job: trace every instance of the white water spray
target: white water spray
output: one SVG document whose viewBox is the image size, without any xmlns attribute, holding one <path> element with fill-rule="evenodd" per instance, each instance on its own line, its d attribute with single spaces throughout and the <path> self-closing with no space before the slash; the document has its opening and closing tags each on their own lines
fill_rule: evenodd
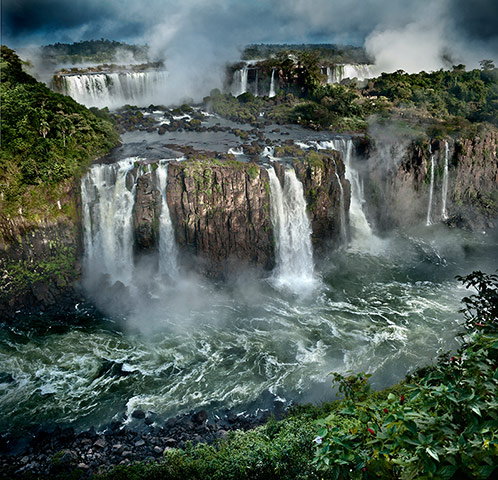
<svg viewBox="0 0 498 480">
<path fill-rule="evenodd" d="M 278 287 L 285 287 L 299 293 L 305 288 L 314 284 L 311 236 L 311 227 L 306 211 L 306 204 L 303 193 L 303 186 L 297 178 L 293 169 L 287 169 L 285 172 L 283 189 L 273 167 L 268 170 L 270 179 L 271 207 L 271 216 L 276 238 L 276 265 L 274 279 Z"/>
<path fill-rule="evenodd" d="M 276 95 L 275 86 L 275 69 L 272 69 L 271 79 L 270 83 L 269 98 L 271 98 L 275 96 Z"/>
<path fill-rule="evenodd" d="M 367 79 L 372 78 L 374 75 L 372 71 L 371 65 L 365 64 L 338 64 L 331 67 L 327 67 L 326 71 L 327 73 L 327 83 L 330 84 L 337 83 L 341 83 L 345 79 L 353 79 L 355 78 L 359 81 L 363 81 Z"/>
<path fill-rule="evenodd" d="M 442 186 L 442 209 L 441 216 L 444 221 L 448 218 L 447 209 L 447 205 L 448 183 L 448 171 L 449 149 L 449 145 L 447 141 L 445 141 L 445 159 L 443 175 Z"/>
<path fill-rule="evenodd" d="M 430 146 L 431 160 L 431 167 L 430 181 L 429 198 L 427 214 L 426 221 L 426 225 L 428 226 L 432 224 L 431 218 L 432 206 L 433 202 L 434 182 L 434 171 L 435 167 L 434 162 L 434 156 L 432 152 L 432 148 Z"/>
<path fill-rule="evenodd" d="M 350 183 L 351 188 L 350 215 L 351 239 L 351 247 L 364 251 L 372 251 L 372 248 L 379 243 L 379 239 L 374 235 L 363 210 L 363 205 L 365 201 L 363 197 L 363 190 L 359 172 L 353 167 L 352 162 L 353 142 L 349 139 L 336 139 L 329 141 L 319 142 L 316 146 L 320 149 L 331 149 L 340 151 L 345 165 L 345 177 Z"/>
<path fill-rule="evenodd" d="M 160 163 L 155 172 L 158 184 L 158 188 L 161 194 L 161 210 L 159 222 L 159 271 L 161 275 L 166 275 L 173 279 L 178 276 L 177 253 L 177 249 L 175 239 L 174 228 L 171 219 L 169 208 L 167 202 L 166 191 L 168 175 L 168 163 Z"/>
<path fill-rule="evenodd" d="M 119 281 L 128 286 L 131 282 L 133 271 L 133 237 L 132 212 L 135 199 L 135 178 L 131 189 L 127 183 L 127 176 L 133 169 L 136 158 L 129 158 L 111 165 L 101 164 L 93 166 L 83 179 L 81 183 L 83 211 L 83 219 L 85 254 L 84 261 L 87 273 L 96 274 L 108 274 L 112 283 Z"/>
<path fill-rule="evenodd" d="M 339 186 L 340 192 L 340 235 L 342 244 L 347 244 L 347 232 L 346 223 L 345 206 L 344 191 L 339 175 L 337 171 L 337 165 L 334 159 L 334 164 L 335 168 L 334 172 Z"/>
<path fill-rule="evenodd" d="M 164 71 L 148 71 L 143 72 L 98 73 L 92 74 L 63 75 L 59 78 L 62 93 L 70 96 L 78 102 L 88 106 L 116 108 L 127 103 L 142 106 L 157 102 L 158 96 L 167 79 L 168 73 Z"/>
</svg>

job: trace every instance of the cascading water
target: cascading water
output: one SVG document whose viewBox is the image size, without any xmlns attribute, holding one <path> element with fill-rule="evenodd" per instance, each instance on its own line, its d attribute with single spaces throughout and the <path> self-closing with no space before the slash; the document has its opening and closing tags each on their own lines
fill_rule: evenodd
<svg viewBox="0 0 498 480">
<path fill-rule="evenodd" d="M 448 183 L 448 171 L 449 149 L 449 145 L 447 141 L 445 141 L 445 160 L 443 173 L 442 188 L 442 207 L 441 216 L 444 221 L 448 218 L 447 209 L 447 205 Z"/>
<path fill-rule="evenodd" d="M 176 245 L 173 225 L 172 223 L 166 196 L 166 190 L 168 174 L 168 163 L 160 163 L 158 167 L 155 171 L 159 190 L 161 194 L 161 210 L 159 224 L 159 273 L 174 278 L 178 276 L 177 253 L 177 249 Z"/>
<path fill-rule="evenodd" d="M 70 96 L 78 102 L 88 106 L 116 108 L 127 103 L 143 106 L 154 103 L 163 86 L 167 80 L 168 73 L 164 71 L 148 71 L 143 72 L 98 73 L 94 74 L 63 75 L 60 79 L 62 93 Z"/>
<path fill-rule="evenodd" d="M 301 292 L 303 288 L 314 284 L 311 236 L 311 227 L 306 211 L 306 203 L 303 192 L 303 186 L 297 178 L 293 169 L 286 169 L 284 176 L 284 185 L 283 189 L 273 167 L 269 168 L 271 203 L 271 216 L 276 238 L 276 263 L 274 280 L 278 287 L 286 287 L 296 292 Z"/>
<path fill-rule="evenodd" d="M 374 76 L 370 65 L 364 64 L 339 64 L 332 67 L 327 67 L 327 84 L 340 83 L 344 79 L 351 79 L 355 78 L 360 81 L 365 80 Z"/>
<path fill-rule="evenodd" d="M 271 79 L 270 83 L 269 98 L 271 98 L 275 96 L 276 95 L 275 86 L 275 69 L 272 69 Z"/>
<path fill-rule="evenodd" d="M 248 80 L 248 70 L 249 72 L 247 65 L 240 70 L 240 90 L 239 95 L 247 92 Z"/>
<path fill-rule="evenodd" d="M 255 79 L 255 86 L 254 95 L 257 97 L 259 94 L 259 89 L 258 85 L 259 77 L 259 72 L 256 68 Z"/>
<path fill-rule="evenodd" d="M 83 211 L 83 219 L 85 254 L 84 260 L 86 271 L 97 274 L 108 274 L 112 282 L 120 281 L 127 286 L 131 283 L 133 271 L 133 239 L 132 212 L 135 199 L 135 178 L 131 189 L 127 183 L 127 177 L 133 169 L 136 158 L 128 158 L 111 165 L 102 164 L 94 165 L 83 179 L 81 184 Z"/>
<path fill-rule="evenodd" d="M 135 169 L 135 162 L 140 159 L 132 157 L 111 165 L 101 164 L 93 166 L 82 181 L 83 225 L 84 229 L 85 265 L 87 277 L 92 281 L 100 275 L 109 275 L 111 283 L 119 281 L 126 285 L 132 285 L 134 274 L 134 261 L 133 211 L 137 178 L 144 173 L 151 173 L 151 165 L 141 165 Z M 168 164 L 164 161 L 159 163 L 155 171 L 156 185 L 161 194 L 161 211 L 159 221 L 159 273 L 174 278 L 178 275 L 177 254 L 173 227 L 166 198 L 167 174 Z M 136 171 L 136 176 L 132 177 L 132 171 Z"/>
<path fill-rule="evenodd" d="M 337 171 L 337 165 L 334 159 L 335 173 L 334 171 L 339 186 L 340 192 L 340 230 L 341 242 L 345 245 L 347 242 L 347 234 L 346 223 L 345 206 L 344 191 L 339 175 Z"/>
<path fill-rule="evenodd" d="M 345 177 L 350 182 L 351 188 L 350 216 L 351 238 L 351 246 L 363 250 L 371 250 L 373 246 L 377 244 L 379 239 L 374 235 L 363 210 L 363 205 L 365 201 L 363 197 L 363 190 L 361 180 L 358 172 L 352 165 L 352 161 L 353 144 L 352 140 L 340 139 L 335 139 L 330 141 L 320 142 L 317 145 L 318 148 L 332 149 L 341 152 L 345 167 Z"/>
<path fill-rule="evenodd" d="M 435 168 L 434 161 L 434 155 L 432 152 L 432 148 L 430 147 L 431 160 L 431 164 L 430 168 L 431 170 L 430 179 L 429 198 L 427 214 L 426 221 L 426 225 L 428 226 L 432 224 L 431 217 L 433 200 L 434 184 L 434 172 Z"/>
</svg>

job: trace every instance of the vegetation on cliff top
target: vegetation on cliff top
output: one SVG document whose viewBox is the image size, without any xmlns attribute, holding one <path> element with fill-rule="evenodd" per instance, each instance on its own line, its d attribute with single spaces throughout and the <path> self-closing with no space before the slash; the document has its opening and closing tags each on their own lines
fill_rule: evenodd
<svg viewBox="0 0 498 480">
<path fill-rule="evenodd" d="M 367 119 L 374 113 L 386 118 L 394 116 L 433 136 L 440 137 L 454 133 L 459 134 L 468 130 L 471 124 L 477 122 L 488 122 L 498 127 L 498 69 L 489 61 L 481 61 L 481 69 L 466 71 L 465 66 L 459 65 L 448 71 L 441 70 L 429 73 L 408 74 L 402 70 L 389 74 L 385 73 L 360 85 L 356 80 L 346 79 L 340 84 L 325 84 L 326 78 L 320 71 L 324 61 L 316 51 L 304 50 L 279 50 L 270 58 L 257 63 L 261 81 L 268 77 L 274 69 L 278 78 L 279 91 L 275 98 L 255 97 L 250 93 L 244 93 L 236 99 L 230 95 L 222 95 L 216 90 L 204 102 L 217 113 L 237 121 L 254 123 L 261 120 L 260 113 L 264 113 L 264 118 L 279 123 L 298 123 L 312 128 L 339 131 L 367 132 Z"/>
<path fill-rule="evenodd" d="M 68 192 L 73 182 L 90 164 L 97 157 L 106 152 L 117 143 L 118 138 L 107 112 L 96 109 L 89 110 L 68 97 L 53 92 L 23 71 L 21 61 L 14 51 L 2 45 L 1 54 L 1 83 L 0 87 L 2 120 L 1 125 L 2 147 L 0 158 L 0 216 L 6 218 L 20 215 L 29 220 L 56 216 L 61 209 L 55 206 L 63 197 L 63 192 Z"/>
<path fill-rule="evenodd" d="M 147 62 L 148 47 L 144 45 L 132 45 L 115 41 L 103 39 L 98 40 L 94 40 L 75 42 L 71 44 L 62 43 L 58 43 L 42 46 L 42 55 L 54 63 L 82 63 L 86 62 L 97 63 L 102 63 L 113 62 L 123 57 L 131 57 L 134 61 Z"/>
</svg>

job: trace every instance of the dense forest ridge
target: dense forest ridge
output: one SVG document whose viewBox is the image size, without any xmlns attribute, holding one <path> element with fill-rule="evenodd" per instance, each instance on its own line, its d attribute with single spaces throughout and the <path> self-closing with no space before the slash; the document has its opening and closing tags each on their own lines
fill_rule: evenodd
<svg viewBox="0 0 498 480">
<path fill-rule="evenodd" d="M 259 60 L 273 57 L 285 52 L 311 52 L 316 53 L 323 62 L 341 64 L 370 64 L 374 63 L 374 59 L 368 56 L 364 48 L 348 45 L 326 44 L 251 44 L 244 48 L 241 54 L 241 60 Z"/>
<path fill-rule="evenodd" d="M 71 44 L 63 43 L 58 43 L 42 46 L 41 51 L 42 55 L 46 61 L 55 64 L 69 64 L 92 63 L 97 64 L 118 62 L 120 58 L 133 59 L 134 62 L 141 63 L 149 62 L 148 53 L 149 49 L 147 45 L 132 45 L 116 41 L 107 40 L 103 38 L 99 40 L 94 40 L 75 42 Z"/>
</svg>

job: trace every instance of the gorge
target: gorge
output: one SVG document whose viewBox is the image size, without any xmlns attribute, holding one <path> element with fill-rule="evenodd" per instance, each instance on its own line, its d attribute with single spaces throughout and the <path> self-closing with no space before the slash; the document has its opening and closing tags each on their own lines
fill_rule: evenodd
<svg viewBox="0 0 498 480">
<path fill-rule="evenodd" d="M 116 107 L 113 112 L 92 110 L 91 133 L 75 142 L 73 128 L 85 119 L 74 101 L 35 86 L 47 97 L 42 110 L 54 105 L 55 113 L 47 131 L 35 124 L 40 144 L 48 138 L 64 148 L 106 133 L 101 118 L 120 131 L 121 139 L 107 155 L 104 147 L 47 193 L 50 209 L 28 216 L 30 204 L 14 188 L 4 195 L 17 207 L 2 211 L 0 261 L 2 271 L 0 349 L 0 401 L 5 415 L 0 419 L 3 447 L 22 452 L 23 443 L 57 426 L 80 433 L 97 428 L 99 439 L 117 432 L 147 432 L 148 439 L 181 415 L 192 419 L 203 410 L 202 424 L 214 435 L 245 417 L 263 418 L 297 403 L 318 403 L 335 398 L 326 376 L 331 372 L 369 372 L 374 388 L 389 387 L 445 351 L 458 349 L 461 321 L 456 313 L 467 291 L 454 278 L 475 269 L 490 270 L 497 258 L 498 130 L 490 123 L 472 123 L 448 127 L 395 105 L 389 113 L 367 110 L 387 96 L 375 94 L 371 83 L 363 97 L 346 84 L 322 78 L 339 74 L 318 65 L 317 98 L 307 99 L 309 83 L 284 83 L 282 70 L 268 64 L 264 74 L 250 67 L 234 68 L 226 83 L 239 97 L 215 89 L 200 105 L 163 106 L 149 103 L 168 76 L 164 71 L 63 76 L 66 92 L 87 105 Z M 26 192 L 33 192 L 65 167 L 33 163 L 38 167 L 28 171 L 21 155 L 22 176 L 32 182 Z M 338 120 L 350 129 L 320 128 L 323 109 L 330 109 L 335 122 L 347 98 L 349 110 Z M 185 446 L 187 436 L 170 439 L 171 446 Z M 357 123 L 353 116 L 364 107 L 369 116 Z M 370 75 L 365 66 L 354 74 Z"/>
</svg>

